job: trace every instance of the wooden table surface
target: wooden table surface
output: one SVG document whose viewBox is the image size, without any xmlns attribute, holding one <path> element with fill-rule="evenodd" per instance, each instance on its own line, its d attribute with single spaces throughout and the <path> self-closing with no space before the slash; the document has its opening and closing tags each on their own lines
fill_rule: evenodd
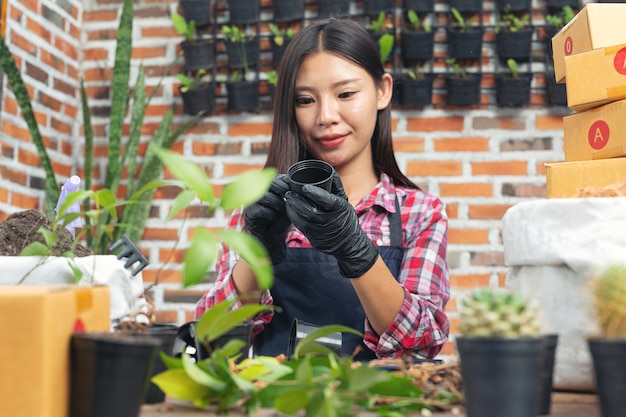
<svg viewBox="0 0 626 417">
<path fill-rule="evenodd" d="M 545 417 L 599 417 L 601 415 L 596 395 L 584 393 L 574 393 L 554 392 L 552 396 L 551 413 Z M 185 404 L 170 402 L 147 405 L 142 406 L 140 417 L 201 417 L 222 416 L 206 410 L 200 410 Z M 251 417 L 272 417 L 285 416 L 273 410 L 265 409 L 249 416 Z M 433 417 L 461 417 L 465 415 L 460 409 L 460 413 L 440 412 L 442 413 L 433 413 Z M 358 415 L 362 417 L 377 417 L 374 413 L 367 412 Z M 237 412 L 226 414 L 232 417 L 244 417 L 244 414 Z M 421 416 L 417 412 L 415 416 Z"/>
</svg>

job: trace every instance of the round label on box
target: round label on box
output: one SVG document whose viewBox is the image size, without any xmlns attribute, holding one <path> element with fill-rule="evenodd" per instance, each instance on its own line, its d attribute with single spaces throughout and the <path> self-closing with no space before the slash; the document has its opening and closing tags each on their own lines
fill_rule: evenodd
<svg viewBox="0 0 626 417">
<path fill-rule="evenodd" d="M 597 150 L 603 148 L 607 145 L 609 138 L 610 134 L 610 130 L 608 125 L 605 121 L 601 120 L 596 120 L 591 126 L 588 132 L 588 140 L 590 147 Z"/>
<path fill-rule="evenodd" d="M 626 75 L 626 48 L 622 48 L 615 54 L 614 61 L 614 67 L 619 74 Z"/>
<path fill-rule="evenodd" d="M 567 55 L 571 55 L 573 51 L 573 40 L 571 36 L 569 36 L 565 39 L 564 46 L 564 54 Z"/>
</svg>

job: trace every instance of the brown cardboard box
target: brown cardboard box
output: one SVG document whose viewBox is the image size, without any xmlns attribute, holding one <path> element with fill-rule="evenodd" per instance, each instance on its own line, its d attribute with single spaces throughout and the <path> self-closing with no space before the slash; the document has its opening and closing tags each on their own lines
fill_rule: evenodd
<svg viewBox="0 0 626 417">
<path fill-rule="evenodd" d="M 581 188 L 586 187 L 601 187 L 626 181 L 626 158 L 612 158 L 589 161 L 581 161 L 550 163 L 546 163 L 546 194 L 548 198 L 565 198 L 577 196 Z"/>
<path fill-rule="evenodd" d="M 68 417 L 69 383 L 69 347 L 71 335 L 76 327 L 82 328 L 87 331 L 110 331 L 109 287 L 27 285 L 9 286 L 0 287 L 0 332 L 2 339 L 0 346 L 0 415 L 15 417 Z"/>
<path fill-rule="evenodd" d="M 565 82 L 566 76 L 564 57 L 574 54 L 595 49 L 626 43 L 626 32 L 624 28 L 626 20 L 626 4 L 598 3 L 588 3 L 577 13 L 575 17 L 552 38 L 555 77 L 557 82 Z"/>
<path fill-rule="evenodd" d="M 564 130 L 564 145 L 565 161 L 575 161 L 601 159 L 626 156 L 626 101 L 623 100 L 578 113 L 565 116 L 563 120 Z"/>
<path fill-rule="evenodd" d="M 565 63 L 567 78 L 567 103 L 570 108 L 576 111 L 581 111 L 626 98 L 626 43 L 576 54 L 565 57 Z"/>
</svg>

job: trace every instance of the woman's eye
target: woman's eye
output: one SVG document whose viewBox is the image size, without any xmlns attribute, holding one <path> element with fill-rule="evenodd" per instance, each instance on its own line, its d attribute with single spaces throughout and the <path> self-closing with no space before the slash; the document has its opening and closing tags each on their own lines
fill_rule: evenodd
<svg viewBox="0 0 626 417">
<path fill-rule="evenodd" d="M 343 98 L 349 98 L 353 96 L 356 92 L 351 91 L 349 92 L 344 92 L 339 94 L 339 98 L 345 99 Z"/>
<path fill-rule="evenodd" d="M 312 98 L 308 97 L 297 97 L 296 100 L 296 105 L 305 105 L 310 104 L 313 102 Z"/>
</svg>

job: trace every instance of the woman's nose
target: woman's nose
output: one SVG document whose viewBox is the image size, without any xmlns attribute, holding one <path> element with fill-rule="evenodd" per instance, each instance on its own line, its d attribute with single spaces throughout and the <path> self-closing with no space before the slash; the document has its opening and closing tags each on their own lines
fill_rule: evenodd
<svg viewBox="0 0 626 417">
<path fill-rule="evenodd" d="M 327 99 L 319 100 L 318 121 L 319 125 L 327 125 L 336 123 L 339 119 L 339 113 L 336 104 L 334 100 Z"/>
</svg>

